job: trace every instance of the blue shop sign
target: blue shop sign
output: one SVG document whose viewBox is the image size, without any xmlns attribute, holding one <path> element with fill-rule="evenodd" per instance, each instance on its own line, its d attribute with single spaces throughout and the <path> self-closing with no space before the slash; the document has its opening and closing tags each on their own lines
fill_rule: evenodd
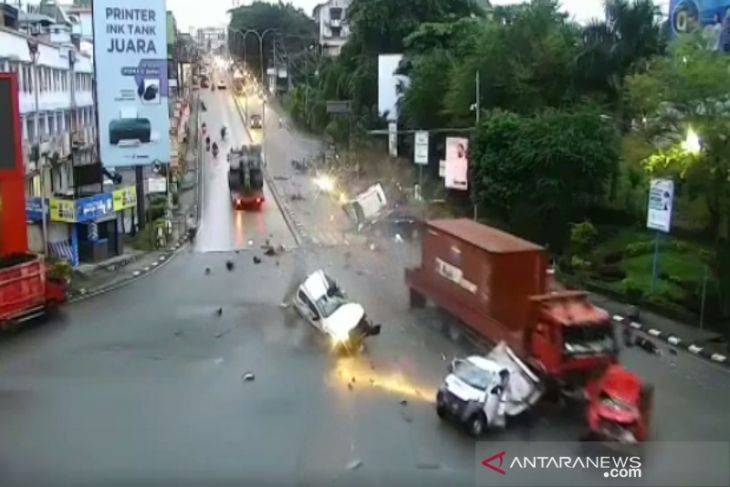
<svg viewBox="0 0 730 487">
<path fill-rule="evenodd" d="M 41 197 L 30 197 L 26 199 L 26 211 L 27 219 L 33 221 L 38 221 L 42 220 L 42 216 L 43 214 L 42 210 L 43 206 Z M 47 198 L 46 200 L 45 214 L 48 214 L 49 208 L 49 202 Z"/>
<path fill-rule="evenodd" d="M 76 200 L 76 222 L 92 222 L 107 215 L 114 213 L 113 204 L 113 198 L 111 193 L 104 193 Z"/>
</svg>

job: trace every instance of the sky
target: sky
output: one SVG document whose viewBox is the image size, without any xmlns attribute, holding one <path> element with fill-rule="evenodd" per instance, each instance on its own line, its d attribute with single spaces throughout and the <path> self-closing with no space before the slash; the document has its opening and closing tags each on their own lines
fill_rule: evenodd
<svg viewBox="0 0 730 487">
<path fill-rule="evenodd" d="M 180 30 L 187 31 L 190 26 L 200 27 L 205 26 L 223 26 L 227 24 L 228 16 L 225 12 L 233 6 L 233 0 L 167 0 L 167 8 L 173 10 Z M 585 22 L 595 17 L 603 18 L 603 0 L 562 0 L 563 9 L 580 22 Z M 295 6 L 303 9 L 307 14 L 311 15 L 315 5 L 323 0 L 290 0 Z M 524 0 L 492 0 L 492 5 L 503 5 L 519 3 Z M 654 0 L 666 12 L 669 0 Z M 251 3 L 247 0 L 242 0 L 242 4 Z M 201 8 L 202 4 L 206 7 Z"/>
</svg>

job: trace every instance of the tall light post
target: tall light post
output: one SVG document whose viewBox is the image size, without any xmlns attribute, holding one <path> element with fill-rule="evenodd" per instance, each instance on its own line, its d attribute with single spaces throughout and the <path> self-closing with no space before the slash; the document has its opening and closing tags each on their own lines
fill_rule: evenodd
<svg viewBox="0 0 730 487">
<path fill-rule="evenodd" d="M 44 255 L 48 255 L 47 209 L 45 195 L 44 166 L 41 161 L 40 146 L 39 119 L 39 92 L 38 59 L 40 55 L 38 41 L 33 38 L 28 38 L 27 43 L 31 59 L 33 64 L 34 90 L 34 134 L 36 138 L 35 146 L 36 146 L 35 154 L 39 172 L 40 193 L 41 201 L 41 213 L 42 231 L 43 251 Z"/>
</svg>

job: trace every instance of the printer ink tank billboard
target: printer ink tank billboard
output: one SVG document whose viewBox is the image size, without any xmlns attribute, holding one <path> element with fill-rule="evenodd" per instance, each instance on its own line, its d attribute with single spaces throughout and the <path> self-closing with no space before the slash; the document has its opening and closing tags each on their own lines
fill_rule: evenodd
<svg viewBox="0 0 730 487">
<path fill-rule="evenodd" d="M 144 165 L 154 163 L 169 163 L 169 134 L 168 86 L 165 0 L 93 0 L 94 52 L 100 157 L 103 164 L 108 167 Z"/>
</svg>

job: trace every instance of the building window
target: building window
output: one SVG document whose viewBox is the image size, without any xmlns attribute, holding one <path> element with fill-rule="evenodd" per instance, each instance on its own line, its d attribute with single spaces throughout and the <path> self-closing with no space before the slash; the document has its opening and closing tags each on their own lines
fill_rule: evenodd
<svg viewBox="0 0 730 487">
<path fill-rule="evenodd" d="M 31 142 L 35 140 L 35 130 L 34 120 L 32 116 L 27 116 L 25 121 L 26 131 L 26 136 L 27 140 L 31 141 Z"/>
<path fill-rule="evenodd" d="M 71 118 L 70 111 L 65 111 L 64 115 L 65 121 L 65 126 L 68 131 L 72 130 L 71 129 Z"/>
<path fill-rule="evenodd" d="M 63 112 L 60 111 L 56 113 L 56 120 L 58 131 L 60 134 L 65 132 L 67 129 L 66 125 L 65 127 L 64 125 L 64 121 Z"/>
<path fill-rule="evenodd" d="M 48 135 L 52 137 L 55 133 L 55 114 L 51 113 L 49 114 L 48 115 Z"/>
<path fill-rule="evenodd" d="M 341 8 L 331 8 L 329 12 L 330 12 L 330 19 L 333 20 L 340 20 L 342 19 L 342 15 L 343 9 Z"/>
</svg>

